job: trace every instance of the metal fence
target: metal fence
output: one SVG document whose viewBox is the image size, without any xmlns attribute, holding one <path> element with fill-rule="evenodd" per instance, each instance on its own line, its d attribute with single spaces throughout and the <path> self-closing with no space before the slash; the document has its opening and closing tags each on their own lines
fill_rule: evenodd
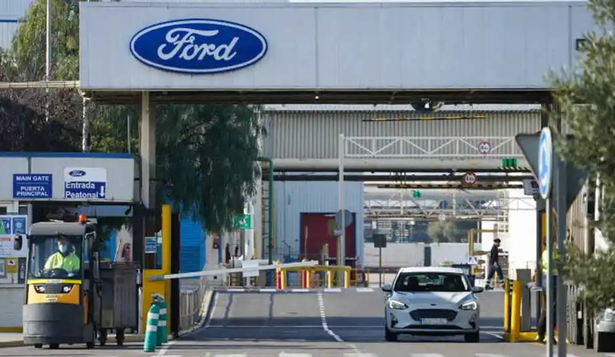
<svg viewBox="0 0 615 357">
<path fill-rule="evenodd" d="M 203 317 L 202 311 L 203 301 L 206 295 L 207 289 L 206 279 L 203 277 L 199 279 L 184 279 L 180 280 L 180 331 L 186 331 L 191 329 L 199 323 Z"/>
</svg>

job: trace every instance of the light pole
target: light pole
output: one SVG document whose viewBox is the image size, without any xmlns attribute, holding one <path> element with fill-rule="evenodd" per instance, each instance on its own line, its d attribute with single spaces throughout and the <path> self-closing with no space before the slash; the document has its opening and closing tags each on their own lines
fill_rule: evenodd
<svg viewBox="0 0 615 357">
<path fill-rule="evenodd" d="M 52 41 L 51 37 L 52 23 L 51 18 L 52 20 L 52 0 L 47 0 L 46 5 L 46 65 L 45 80 L 50 82 L 50 77 L 52 57 Z M 49 120 L 49 89 L 47 84 L 46 91 L 46 116 L 45 116 L 47 123 Z"/>
</svg>

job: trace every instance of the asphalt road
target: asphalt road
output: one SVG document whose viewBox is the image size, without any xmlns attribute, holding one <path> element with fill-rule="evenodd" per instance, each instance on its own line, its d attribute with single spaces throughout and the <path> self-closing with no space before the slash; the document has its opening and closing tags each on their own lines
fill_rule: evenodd
<svg viewBox="0 0 615 357">
<path fill-rule="evenodd" d="M 155 353 L 147 354 L 141 351 L 141 346 L 132 344 L 119 348 L 112 346 L 87 351 L 79 347 L 57 350 L 37 350 L 29 347 L 0 349 L 0 356 L 85 356 L 110 357 L 155 355 L 170 357 L 400 357 L 541 357 L 545 355 L 545 346 L 533 343 L 509 344 L 502 341 L 502 292 L 486 292 L 480 295 L 482 336 L 480 343 L 465 343 L 461 337 L 423 337 L 403 336 L 398 343 L 385 342 L 383 337 L 383 294 L 379 292 L 352 292 L 333 293 L 218 293 L 214 299 L 209 321 L 203 328 L 181 340 L 173 342 Z M 569 357 L 603 356 L 576 346 L 570 346 Z"/>
</svg>

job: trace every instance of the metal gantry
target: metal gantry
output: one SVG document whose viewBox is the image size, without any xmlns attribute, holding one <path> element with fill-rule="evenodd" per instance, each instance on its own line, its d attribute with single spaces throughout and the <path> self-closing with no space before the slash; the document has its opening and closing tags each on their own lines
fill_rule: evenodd
<svg viewBox="0 0 615 357">
<path fill-rule="evenodd" d="M 363 211 L 366 218 L 376 219 L 397 218 L 432 219 L 436 220 L 485 219 L 502 222 L 510 210 L 524 210 L 531 211 L 535 210 L 533 197 L 525 197 L 521 198 L 511 197 L 501 192 L 489 195 L 472 194 L 458 190 L 442 190 L 437 194 L 427 194 L 420 198 L 413 198 L 411 191 L 405 190 L 385 193 L 366 192 Z"/>
</svg>

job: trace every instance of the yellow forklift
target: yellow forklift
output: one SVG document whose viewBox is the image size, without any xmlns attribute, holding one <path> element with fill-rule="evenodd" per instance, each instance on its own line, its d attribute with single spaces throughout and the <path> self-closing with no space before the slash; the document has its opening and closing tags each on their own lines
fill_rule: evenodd
<svg viewBox="0 0 615 357">
<path fill-rule="evenodd" d="M 108 329 L 115 329 L 118 346 L 124 343 L 124 328 L 136 328 L 138 324 L 138 315 L 136 281 L 137 268 L 129 264 L 116 265 L 109 263 L 101 263 L 99 255 L 100 245 L 96 235 L 96 225 L 81 214 L 76 222 L 49 221 L 32 224 L 26 242 L 18 235 L 14 241 L 14 250 L 21 250 L 25 242 L 28 250 L 25 304 L 23 308 L 23 332 L 24 344 L 40 348 L 47 344 L 52 349 L 56 349 L 62 344 L 75 344 L 84 343 L 88 349 L 94 348 L 97 338 L 102 346 L 106 343 Z"/>
</svg>

